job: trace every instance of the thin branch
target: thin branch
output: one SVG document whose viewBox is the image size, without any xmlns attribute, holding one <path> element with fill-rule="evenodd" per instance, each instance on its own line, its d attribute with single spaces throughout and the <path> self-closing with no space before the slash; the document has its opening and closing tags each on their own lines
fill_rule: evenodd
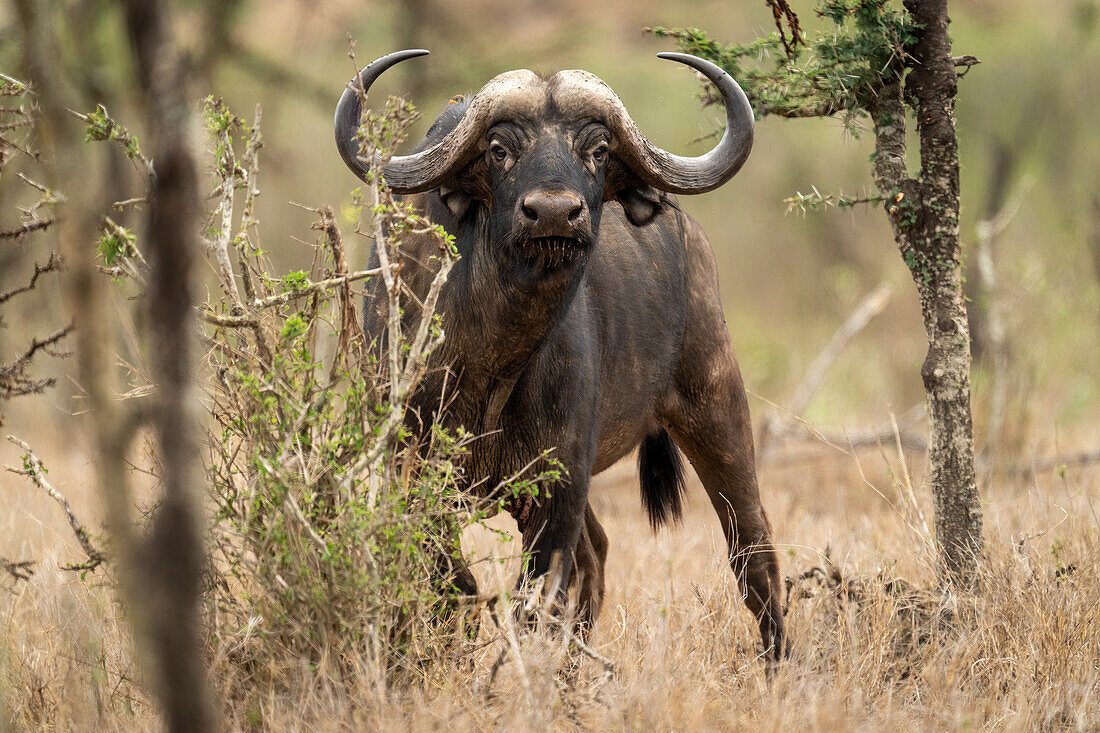
<svg viewBox="0 0 1100 733">
<path fill-rule="evenodd" d="M 973 66 L 983 63 L 976 56 L 970 55 L 962 55 L 951 59 L 956 69 L 963 69 L 957 72 L 958 77 L 961 78 L 967 74 Z"/>
<path fill-rule="evenodd" d="M 798 45 L 806 46 L 798 16 L 790 7 L 787 0 L 765 0 L 765 4 L 772 10 L 774 22 L 787 57 L 790 58 L 796 55 Z M 785 21 L 787 28 L 783 27 Z"/>
<path fill-rule="evenodd" d="M 803 194 L 797 190 L 794 196 L 783 199 L 783 202 L 787 204 L 787 214 L 793 213 L 796 209 L 804 213 L 825 207 L 850 208 L 858 205 L 872 203 L 883 203 L 886 199 L 880 195 L 861 197 L 853 197 L 840 194 L 823 194 L 813 185 L 811 194 Z"/>
<path fill-rule="evenodd" d="M 47 262 L 43 266 L 35 262 L 34 272 L 28 284 L 22 287 L 6 292 L 0 294 L 0 304 L 5 303 L 13 297 L 20 294 L 34 289 L 41 274 L 59 271 L 61 268 L 61 256 L 55 251 L 51 253 Z"/>
<path fill-rule="evenodd" d="M 889 283 L 884 281 L 873 291 L 864 298 L 841 326 L 833 335 L 806 372 L 802 381 L 796 389 L 791 402 L 791 411 L 796 414 L 802 414 L 812 397 L 816 392 L 828 371 L 850 341 L 863 330 L 872 319 L 884 310 L 889 301 L 892 289 Z"/>
<path fill-rule="evenodd" d="M 231 314 L 236 315 L 243 315 L 245 310 L 239 294 L 228 250 L 230 243 L 233 238 L 233 201 L 237 178 L 239 174 L 230 134 L 230 122 L 220 126 L 215 134 L 215 139 L 220 156 L 216 162 L 216 170 L 221 179 L 221 199 L 212 216 L 216 221 L 220 219 L 220 223 L 214 230 L 214 236 L 203 241 L 207 248 L 214 256 L 217 263 L 221 285 L 231 302 Z"/>
<path fill-rule="evenodd" d="M 255 104 L 254 114 L 249 141 L 241 157 L 240 167 L 244 174 L 245 197 L 238 231 L 233 243 L 237 253 L 246 297 L 254 301 L 258 296 L 250 265 L 249 250 L 257 251 L 250 239 L 251 233 L 258 225 L 255 215 L 255 202 L 260 193 L 257 183 L 259 170 L 259 150 L 264 145 L 261 133 L 262 105 Z M 263 277 L 258 280 L 263 284 Z"/>
<path fill-rule="evenodd" d="M 44 491 L 60 505 L 67 516 L 71 527 L 88 560 L 84 563 L 77 565 L 67 565 L 64 569 L 75 570 L 94 570 L 107 560 L 107 556 L 94 545 L 88 532 L 74 514 L 67 498 L 54 488 L 45 477 L 47 472 L 40 459 L 36 456 L 27 443 L 9 434 L 6 439 L 23 450 L 23 469 L 5 466 L 6 471 L 28 477 L 36 487 Z"/>
<path fill-rule="evenodd" d="M 0 566 L 16 581 L 25 580 L 29 580 L 34 573 L 33 567 L 34 561 L 11 561 L 0 556 Z"/>
<path fill-rule="evenodd" d="M 557 617 L 541 606 L 536 606 L 535 612 L 542 623 L 550 623 L 559 628 L 569 641 L 571 646 L 602 666 L 604 676 L 609 679 L 614 676 L 615 668 L 614 662 L 600 654 L 590 647 L 582 637 L 573 630 L 571 621 Z"/>
<path fill-rule="evenodd" d="M 148 197 L 142 196 L 115 202 L 111 204 L 111 208 L 118 210 L 125 207 L 139 204 L 148 203 Z"/>
<path fill-rule="evenodd" d="M 306 532 L 311 541 L 316 545 L 320 552 L 327 553 L 329 549 L 328 546 L 315 530 L 303 514 L 293 496 L 291 491 L 287 491 L 284 500 L 284 504 L 290 509 L 291 513 L 300 524 Z"/>
<path fill-rule="evenodd" d="M 310 282 L 305 286 L 253 301 L 248 304 L 253 310 L 261 310 L 320 293 L 334 287 L 364 279 L 380 273 L 383 268 L 366 269 L 340 276 L 314 282 Z M 249 327 L 258 322 L 255 316 L 219 316 L 215 314 L 203 313 L 202 317 L 210 323 L 221 326 L 230 327 Z"/>
<path fill-rule="evenodd" d="M 13 229 L 0 231 L 0 239 L 20 239 L 24 237 L 28 234 L 36 231 L 45 230 L 57 221 L 53 218 L 40 219 L 23 224 Z"/>
<path fill-rule="evenodd" d="M 131 231 L 120 225 L 108 216 L 104 216 L 104 229 L 120 243 L 117 254 L 120 269 L 144 289 L 146 285 L 149 268 L 148 262 L 136 245 L 134 235 Z"/>
<path fill-rule="evenodd" d="M 1100 449 L 1070 455 L 1028 460 L 1019 462 L 1007 468 L 1006 473 L 1020 475 L 1033 475 L 1039 472 L 1072 467 L 1081 467 L 1100 463 Z"/>
<path fill-rule="evenodd" d="M 131 134 L 129 130 L 110 117 L 104 105 L 97 105 L 95 112 L 87 115 L 70 109 L 71 114 L 85 123 L 86 140 L 107 140 L 116 142 L 123 150 L 126 156 L 132 161 L 149 183 L 156 177 L 153 162 L 141 152 L 137 138 Z"/>
<path fill-rule="evenodd" d="M 350 283 L 345 283 L 337 289 L 340 320 L 339 341 L 337 352 L 338 358 L 334 358 L 330 371 L 329 380 L 333 380 L 343 358 L 350 358 L 354 344 L 362 344 L 365 338 L 351 291 Z M 348 271 L 344 243 L 331 206 L 326 206 L 319 209 L 311 209 L 321 218 L 310 227 L 323 232 L 331 251 L 336 277 L 345 276 Z"/>
<path fill-rule="evenodd" d="M 52 386 L 56 380 L 52 378 L 37 380 L 31 379 L 26 372 L 37 353 L 41 351 L 47 351 L 74 330 L 74 323 L 69 325 L 57 331 L 43 339 L 33 339 L 27 350 L 13 362 L 7 365 L 0 365 L 0 397 L 7 399 L 23 395 L 40 393 L 45 389 Z"/>
</svg>

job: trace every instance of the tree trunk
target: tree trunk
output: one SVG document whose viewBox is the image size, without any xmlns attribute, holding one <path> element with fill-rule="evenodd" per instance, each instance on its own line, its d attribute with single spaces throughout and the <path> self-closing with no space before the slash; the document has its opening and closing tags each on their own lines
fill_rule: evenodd
<svg viewBox="0 0 1100 733">
<path fill-rule="evenodd" d="M 163 708 L 169 731 L 212 731 L 220 728 L 205 677 L 198 620 L 203 551 L 198 525 L 195 491 L 199 478 L 190 343 L 194 329 L 190 293 L 190 261 L 197 243 L 198 207 L 195 166 L 187 145 L 187 108 L 181 70 L 164 46 L 164 25 L 155 0 L 131 0 L 127 5 L 130 36 L 135 48 L 135 61 L 155 135 L 156 178 L 150 192 L 149 242 L 153 270 L 146 298 L 150 309 L 146 322 L 152 348 L 152 381 L 159 387 L 154 410 L 129 407 L 116 399 L 111 365 L 113 339 L 105 278 L 95 270 L 96 186 L 91 184 L 79 126 L 66 108 L 75 97 L 69 85 L 71 70 L 64 67 L 56 16 L 65 9 L 60 2 L 16 0 L 15 6 L 23 32 L 26 69 L 36 83 L 41 110 L 40 143 L 49 161 L 49 187 L 67 195 L 57 232 L 66 263 L 65 291 L 76 325 L 77 361 L 96 451 L 96 476 L 106 509 L 112 554 L 118 570 L 127 612 L 133 621 L 139 656 Z M 135 532 L 126 456 L 137 425 L 155 416 L 164 494 L 145 538 Z"/>
<path fill-rule="evenodd" d="M 969 333 L 960 272 L 959 222 L 959 173 L 954 114 L 956 74 L 951 55 L 946 0 L 905 0 L 905 5 L 920 30 L 912 52 L 911 70 L 905 80 L 905 96 L 915 108 L 920 142 L 921 171 L 918 178 L 910 178 L 905 167 L 905 125 L 901 80 L 885 85 L 872 110 L 876 133 L 875 179 L 882 193 L 891 198 L 887 205 L 898 246 L 917 286 L 929 347 L 920 372 L 928 397 L 930 428 L 930 478 L 934 501 L 936 537 L 947 579 L 969 588 L 975 581 L 975 563 L 982 550 L 982 515 L 975 479 L 970 394 L 970 366 Z"/>
<path fill-rule="evenodd" d="M 199 618 L 204 552 L 199 522 L 197 487 L 202 476 L 199 461 L 197 402 L 193 377 L 195 323 L 191 290 L 192 265 L 198 246 L 199 203 L 196 166 L 190 147 L 190 112 L 186 95 L 187 73 L 169 38 L 165 7 L 156 0 L 126 0 L 123 4 L 138 79 L 154 139 L 155 179 L 151 187 L 147 237 L 151 263 L 148 296 L 152 378 L 158 387 L 154 424 L 161 463 L 162 499 L 141 546 L 140 577 L 145 586 L 143 629 L 151 652 L 154 680 L 170 731 L 214 731 L 221 727 L 206 680 Z"/>
</svg>

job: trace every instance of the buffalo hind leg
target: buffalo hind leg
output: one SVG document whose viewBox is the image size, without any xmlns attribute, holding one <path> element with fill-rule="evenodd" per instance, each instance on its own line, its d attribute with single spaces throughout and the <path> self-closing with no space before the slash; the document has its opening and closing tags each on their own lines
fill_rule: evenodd
<svg viewBox="0 0 1100 733">
<path fill-rule="evenodd" d="M 760 500 L 754 462 L 754 448 L 746 396 L 736 362 L 728 350 L 720 362 L 726 365 L 709 371 L 700 383 L 690 384 L 690 389 L 682 390 L 668 419 L 668 428 L 695 468 L 719 517 L 726 538 L 730 565 L 737 578 L 747 606 L 757 620 L 766 653 L 771 662 L 784 658 L 788 652 L 781 606 L 781 587 L 778 560 L 772 541 L 771 528 Z"/>
<path fill-rule="evenodd" d="M 594 626 L 600 612 L 605 590 L 605 565 L 608 548 L 608 539 L 602 527 L 595 516 L 591 504 L 587 504 L 585 515 L 585 524 L 577 547 L 575 577 L 576 581 L 579 585 L 578 602 L 578 631 L 585 640 Z"/>
</svg>

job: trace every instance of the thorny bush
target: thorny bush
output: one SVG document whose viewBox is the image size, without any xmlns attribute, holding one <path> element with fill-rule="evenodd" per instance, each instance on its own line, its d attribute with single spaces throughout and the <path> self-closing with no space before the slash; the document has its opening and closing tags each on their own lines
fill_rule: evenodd
<svg viewBox="0 0 1100 733">
<path fill-rule="evenodd" d="M 219 275 L 223 298 L 202 307 L 209 367 L 209 494 L 214 510 L 207 592 L 212 664 L 231 698 L 279 685 L 280 670 L 302 664 L 347 678 L 367 673 L 383 682 L 424 678 L 437 662 L 460 654 L 477 633 L 478 599 L 461 597 L 445 570 L 458 552 L 462 529 L 498 512 L 505 498 L 537 493 L 540 485 L 557 477 L 557 470 L 515 478 L 488 497 L 463 470 L 463 458 L 477 436 L 433 425 L 424 437 L 406 431 L 406 402 L 427 369 L 427 358 L 446 336 L 433 301 L 458 255 L 451 236 L 390 196 L 380 175 L 353 195 L 356 212 L 362 215 L 382 265 L 372 270 L 349 271 L 341 232 L 331 208 L 316 208 L 318 238 L 309 268 L 276 276 L 259 242 L 256 210 L 260 108 L 250 126 L 218 100 L 208 98 L 203 119 L 214 146 L 215 207 L 202 228 L 207 254 Z M 439 274 L 414 333 L 401 334 L 399 317 L 391 319 L 383 359 L 362 333 L 355 286 L 370 277 L 383 278 L 393 314 L 401 313 L 400 258 L 403 235 L 431 233 L 438 239 Z M 391 153 L 403 140 L 416 112 L 401 100 L 390 100 L 383 112 L 364 112 L 361 145 Z M 143 283 L 144 262 L 132 234 L 107 218 L 100 247 L 108 273 Z M 116 131 L 108 140 L 134 139 L 101 112 L 95 121 Z"/>
</svg>

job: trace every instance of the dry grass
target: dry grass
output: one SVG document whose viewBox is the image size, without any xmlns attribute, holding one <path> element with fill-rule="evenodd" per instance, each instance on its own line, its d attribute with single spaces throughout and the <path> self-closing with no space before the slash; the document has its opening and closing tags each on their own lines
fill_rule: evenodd
<svg viewBox="0 0 1100 733">
<path fill-rule="evenodd" d="M 975 598 L 939 595 L 916 513 L 899 499 L 890 476 L 904 477 L 901 465 L 872 452 L 857 466 L 850 458 L 830 456 L 785 467 L 764 467 L 761 477 L 777 537 L 785 543 L 784 570 L 793 580 L 789 618 L 795 657 L 767 684 L 755 631 L 720 554 L 724 543 L 712 511 L 696 484 L 681 527 L 652 537 L 639 505 L 632 471 L 620 467 L 595 483 L 593 503 L 611 538 L 608 598 L 590 646 L 616 665 L 609 679 L 600 664 L 582 655 L 572 668 L 560 636 L 539 634 L 518 638 L 521 665 L 511 649 L 490 688 L 489 668 L 507 646 L 485 616 L 481 648 L 459 660 L 439 665 L 423 689 L 387 689 L 359 659 L 285 665 L 265 677 L 279 682 L 255 691 L 228 711 L 234 729 L 302 730 L 547 728 L 704 729 L 968 728 L 1086 730 L 1100 726 L 1100 579 L 1096 562 L 1100 468 L 1090 467 L 1005 479 L 986 489 L 988 533 L 984 593 Z M 19 729 L 129 730 L 155 727 L 155 715 L 136 677 L 122 620 L 109 589 L 57 569 L 77 552 L 51 506 L 5 478 L 4 501 L 14 508 L 0 519 L 6 546 L 43 559 L 34 578 L 0 592 L 0 721 Z M 514 561 L 475 566 L 484 590 L 511 584 Z M 506 554 L 512 549 L 479 530 L 467 537 L 468 548 Z M 54 473 L 86 509 L 72 478 L 82 468 L 75 458 Z"/>
</svg>

